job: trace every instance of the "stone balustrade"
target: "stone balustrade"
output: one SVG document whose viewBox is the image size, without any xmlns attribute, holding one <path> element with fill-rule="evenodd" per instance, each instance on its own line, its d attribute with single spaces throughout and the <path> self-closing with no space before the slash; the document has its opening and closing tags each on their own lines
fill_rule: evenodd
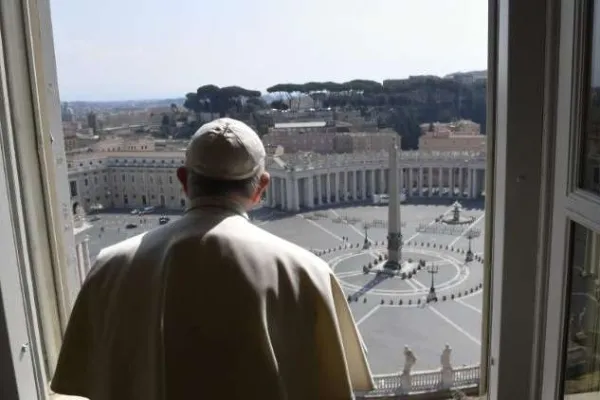
<svg viewBox="0 0 600 400">
<path fill-rule="evenodd" d="M 374 377 L 376 389 L 366 392 L 359 392 L 355 394 L 357 399 L 365 398 L 391 396 L 423 392 L 433 392 L 446 389 L 465 389 L 477 387 L 479 385 L 480 373 L 480 365 L 469 365 L 467 366 L 457 367 L 453 368 L 449 375 L 452 378 L 445 381 L 441 368 L 435 370 L 417 371 L 413 372 L 407 376 L 400 372 L 390 374 L 376 375 Z"/>
<path fill-rule="evenodd" d="M 282 162 L 272 163 L 268 167 L 299 171 L 324 168 L 352 167 L 384 165 L 388 165 L 389 155 L 385 150 L 380 152 L 371 152 L 344 154 L 294 153 L 273 157 L 273 160 L 277 159 Z M 466 151 L 456 152 L 433 152 L 411 151 L 402 151 L 398 153 L 398 162 L 416 164 L 434 162 L 455 162 L 484 163 L 486 158 L 486 152 L 470 152 Z"/>
</svg>

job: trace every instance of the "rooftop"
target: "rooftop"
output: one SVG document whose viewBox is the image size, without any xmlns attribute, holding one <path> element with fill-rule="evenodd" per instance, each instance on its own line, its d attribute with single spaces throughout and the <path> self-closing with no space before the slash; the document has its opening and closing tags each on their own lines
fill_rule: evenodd
<svg viewBox="0 0 600 400">
<path fill-rule="evenodd" d="M 310 122 L 295 122 L 279 123 L 275 123 L 274 128 L 277 129 L 291 129 L 312 128 L 325 127 L 327 123 L 324 121 L 312 121 Z"/>
</svg>

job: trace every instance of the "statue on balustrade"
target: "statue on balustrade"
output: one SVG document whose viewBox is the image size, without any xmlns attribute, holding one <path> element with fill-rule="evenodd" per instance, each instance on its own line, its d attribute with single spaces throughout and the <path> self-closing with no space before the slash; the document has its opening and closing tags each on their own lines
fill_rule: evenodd
<svg viewBox="0 0 600 400">
<path fill-rule="evenodd" d="M 405 362 L 402 374 L 400 378 L 401 380 L 401 390 L 407 394 L 411 389 L 412 384 L 411 379 L 411 369 L 415 364 L 417 360 L 411 349 L 407 346 L 404 346 L 404 350 Z"/>
<path fill-rule="evenodd" d="M 453 369 L 451 363 L 451 354 L 452 350 L 448 343 L 446 344 L 444 349 L 442 352 L 440 360 L 441 360 L 441 379 L 442 377 L 441 385 L 446 388 L 452 387 L 453 383 L 454 374 L 453 373 Z"/>
<path fill-rule="evenodd" d="M 451 362 L 451 354 L 452 350 L 448 343 L 446 344 L 441 356 L 441 365 L 443 370 L 449 369 L 450 370 L 452 369 Z"/>
<path fill-rule="evenodd" d="M 405 346 L 404 349 L 405 362 L 403 371 L 403 375 L 410 375 L 412 367 L 414 366 L 417 360 L 414 354 L 411 349 L 407 346 Z"/>
</svg>

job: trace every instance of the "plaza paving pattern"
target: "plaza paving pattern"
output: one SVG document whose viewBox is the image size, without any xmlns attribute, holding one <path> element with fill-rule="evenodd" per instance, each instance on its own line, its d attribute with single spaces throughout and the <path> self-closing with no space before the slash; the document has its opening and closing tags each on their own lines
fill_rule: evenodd
<svg viewBox="0 0 600 400">
<path fill-rule="evenodd" d="M 483 249 L 483 235 L 473 239 L 471 245 L 476 257 L 473 262 L 465 264 L 465 253 L 469 244 L 464 234 L 471 228 L 483 231 L 485 219 L 481 203 L 463 210 L 463 215 L 475 217 L 474 224 L 461 226 L 460 234 L 417 233 L 417 226 L 429 225 L 435 227 L 435 218 L 451 212 L 451 206 L 449 201 L 447 205 L 427 205 L 411 204 L 402 206 L 403 259 L 425 260 L 427 265 L 433 262 L 439 269 L 434 278 L 438 302 L 429 304 L 425 301 L 431 282 L 431 277 L 426 268 L 421 268 L 409 280 L 398 276 L 380 280 L 373 271 L 365 275 L 363 266 L 380 265 L 379 256 L 384 256 L 387 228 L 380 223 L 387 220 L 387 206 L 357 206 L 304 212 L 295 215 L 261 208 L 251 213 L 253 222 L 271 232 L 319 254 L 332 267 L 350 301 L 350 306 L 363 338 L 372 371 L 377 374 L 398 372 L 404 364 L 403 349 L 405 345 L 410 346 L 417 358 L 415 370 L 434 369 L 440 367 L 440 356 L 446 342 L 453 348 L 452 359 L 455 366 L 479 363 L 480 355 L 483 267 L 481 256 Z M 124 213 L 103 213 L 88 231 L 90 238 L 90 254 L 94 260 L 101 248 L 158 226 L 158 215 L 135 216 Z M 365 239 L 363 224 L 380 224 L 367 230 L 371 246 L 367 251 L 362 248 Z M 137 228 L 125 229 L 127 223 L 137 223 Z M 171 219 L 178 219 L 179 215 L 171 215 Z"/>
</svg>

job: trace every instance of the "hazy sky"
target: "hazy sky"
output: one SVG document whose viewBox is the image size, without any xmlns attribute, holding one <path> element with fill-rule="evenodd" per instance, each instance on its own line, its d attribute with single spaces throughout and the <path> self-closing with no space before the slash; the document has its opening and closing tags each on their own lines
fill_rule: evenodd
<svg viewBox="0 0 600 400">
<path fill-rule="evenodd" d="M 487 0 L 305 0 L 292 2 L 283 0 L 51 0 L 55 47 L 61 96 L 62 100 L 117 100 L 181 96 L 204 84 L 237 85 L 262 91 L 275 83 L 331 80 L 340 82 L 358 78 L 378 80 L 421 74 L 442 75 L 451 72 L 486 68 L 487 26 Z"/>
</svg>

